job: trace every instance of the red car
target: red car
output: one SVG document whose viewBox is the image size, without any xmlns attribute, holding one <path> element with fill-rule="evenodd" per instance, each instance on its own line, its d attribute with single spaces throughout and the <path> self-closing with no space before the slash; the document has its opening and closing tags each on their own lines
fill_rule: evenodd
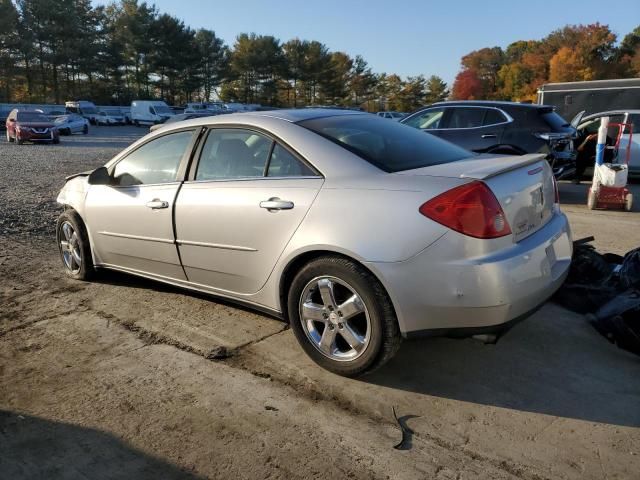
<svg viewBox="0 0 640 480">
<path fill-rule="evenodd" d="M 59 135 L 59 131 L 51 120 L 40 111 L 34 110 L 14 109 L 9 114 L 6 121 L 6 136 L 8 142 L 16 142 L 22 145 L 25 141 L 38 142 L 47 142 L 56 144 L 60 143 Z"/>
</svg>

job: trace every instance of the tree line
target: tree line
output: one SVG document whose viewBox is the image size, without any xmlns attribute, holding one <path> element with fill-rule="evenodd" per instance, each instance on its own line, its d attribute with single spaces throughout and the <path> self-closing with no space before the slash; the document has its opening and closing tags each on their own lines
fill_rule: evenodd
<svg viewBox="0 0 640 480">
<path fill-rule="evenodd" d="M 191 29 L 176 17 L 158 11 L 154 5 L 136 0 L 124 0 L 94 7 L 90 0 L 0 0 L 0 103 L 25 102 L 58 104 L 71 99 L 89 99 L 99 104 L 128 104 L 131 100 L 161 98 L 172 104 L 213 99 L 286 107 L 326 105 L 407 111 L 447 98 L 468 99 L 535 100 L 537 88 L 548 82 L 634 77 L 640 76 L 640 26 L 630 33 L 618 44 L 616 35 L 605 24 L 567 26 L 553 32 L 541 40 L 517 41 L 506 47 L 483 48 L 461 57 L 462 68 L 450 91 L 446 83 L 437 75 L 402 78 L 396 74 L 374 73 L 362 56 L 331 50 L 319 41 L 295 38 L 284 42 L 272 36 L 241 32 L 229 46 L 210 29 Z"/>
<path fill-rule="evenodd" d="M 625 36 L 618 45 L 616 36 L 607 25 L 596 24 L 587 25 L 570 25 L 554 31 L 541 40 L 516 41 L 503 50 L 499 47 L 483 48 L 463 56 L 461 60 L 462 68 L 452 85 L 452 97 L 456 99 L 485 99 L 527 101 L 535 101 L 537 89 L 545 83 L 640 77 L 640 25 Z"/>
<path fill-rule="evenodd" d="M 404 79 L 394 74 L 374 73 L 363 57 L 329 49 L 321 42 L 295 38 L 283 43 L 273 36 L 244 33 L 238 35 L 233 45 L 227 45 L 210 29 L 194 30 L 175 17 L 158 11 L 154 5 L 136 0 L 123 0 L 103 6 L 93 6 L 90 0 L 0 0 L 0 102 L 60 103 L 72 99 L 89 99 L 99 104 L 127 104 L 134 99 L 161 98 L 172 104 L 215 99 L 279 106 L 331 105 L 409 111 L 421 105 L 446 98 L 449 94 L 446 83 L 436 76 L 417 76 Z"/>
</svg>

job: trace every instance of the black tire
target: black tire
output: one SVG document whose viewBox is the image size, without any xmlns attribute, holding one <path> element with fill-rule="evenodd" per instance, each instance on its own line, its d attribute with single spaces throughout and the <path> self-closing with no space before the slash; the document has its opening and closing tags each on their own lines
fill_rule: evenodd
<svg viewBox="0 0 640 480">
<path fill-rule="evenodd" d="M 66 129 L 66 128 L 64 129 L 60 129 L 59 132 L 60 135 L 68 136 L 72 134 L 71 133 L 70 129 Z"/>
<path fill-rule="evenodd" d="M 82 133 L 85 135 L 87 135 L 89 133 L 89 129 L 87 125 L 84 125 Z"/>
<path fill-rule="evenodd" d="M 370 272 L 352 260 L 337 256 L 323 256 L 310 261 L 295 275 L 288 292 L 288 311 L 291 327 L 299 343 L 312 360 L 320 366 L 332 372 L 343 376 L 354 377 L 371 372 L 381 366 L 393 357 L 400 346 L 401 338 L 397 320 L 392 304 L 383 286 Z M 370 319 L 370 330 L 369 341 L 362 353 L 356 359 L 345 361 L 333 360 L 321 352 L 310 340 L 302 324 L 299 308 L 302 296 L 306 286 L 315 279 L 324 276 L 329 276 L 345 282 L 353 288 L 364 304 Z"/>
<path fill-rule="evenodd" d="M 18 145 L 22 145 L 26 142 L 24 140 L 20 139 L 19 139 L 16 135 L 15 140 Z"/>
<path fill-rule="evenodd" d="M 60 139 L 58 138 L 56 139 L 55 139 L 51 142 L 54 144 L 60 144 Z"/>
<path fill-rule="evenodd" d="M 633 204 L 633 194 L 629 193 L 625 195 L 625 201 L 624 210 L 628 212 L 632 210 Z"/>
<path fill-rule="evenodd" d="M 85 281 L 89 280 L 95 275 L 95 271 L 92 260 L 89 239 L 84 223 L 78 214 L 73 210 L 67 210 L 58 217 L 56 228 L 56 238 L 65 274 L 72 279 Z M 77 252 L 80 254 L 81 260 L 79 268 L 75 269 L 69 267 L 65 261 L 63 250 L 62 241 L 66 240 L 63 228 L 66 223 L 70 224 L 77 236 Z"/>
</svg>

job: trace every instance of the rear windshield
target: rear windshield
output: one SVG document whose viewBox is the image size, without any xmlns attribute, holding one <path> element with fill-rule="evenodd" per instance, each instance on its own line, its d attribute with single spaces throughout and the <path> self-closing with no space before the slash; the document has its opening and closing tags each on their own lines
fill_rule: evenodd
<svg viewBox="0 0 640 480">
<path fill-rule="evenodd" d="M 19 112 L 17 115 L 17 120 L 21 122 L 44 122 L 48 123 L 51 121 L 44 114 L 37 112 Z"/>
<path fill-rule="evenodd" d="M 297 122 L 302 126 L 332 141 L 386 172 L 396 172 L 452 162 L 472 156 L 471 152 L 420 130 L 372 115 L 342 115 L 314 119 Z"/>
<path fill-rule="evenodd" d="M 554 111 L 550 111 L 541 114 L 541 116 L 547 124 L 553 131 L 558 132 L 563 132 L 571 129 L 571 125 L 564 119 L 558 114 Z"/>
</svg>

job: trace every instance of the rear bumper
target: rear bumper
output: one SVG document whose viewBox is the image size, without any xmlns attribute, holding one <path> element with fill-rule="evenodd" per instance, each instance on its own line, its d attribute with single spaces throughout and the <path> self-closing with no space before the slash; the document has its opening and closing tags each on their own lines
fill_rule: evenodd
<svg viewBox="0 0 640 480">
<path fill-rule="evenodd" d="M 571 233 L 565 214 L 558 213 L 547 225 L 527 238 L 496 253 L 466 258 L 464 246 L 466 241 L 461 234 L 450 231 L 421 253 L 404 262 L 372 263 L 367 264 L 379 276 L 392 299 L 403 335 L 409 337 L 427 331 L 446 334 L 458 329 L 462 329 L 477 333 L 499 329 L 508 323 L 525 317 L 547 300 L 562 284 L 568 272 L 572 253 Z"/>
</svg>

